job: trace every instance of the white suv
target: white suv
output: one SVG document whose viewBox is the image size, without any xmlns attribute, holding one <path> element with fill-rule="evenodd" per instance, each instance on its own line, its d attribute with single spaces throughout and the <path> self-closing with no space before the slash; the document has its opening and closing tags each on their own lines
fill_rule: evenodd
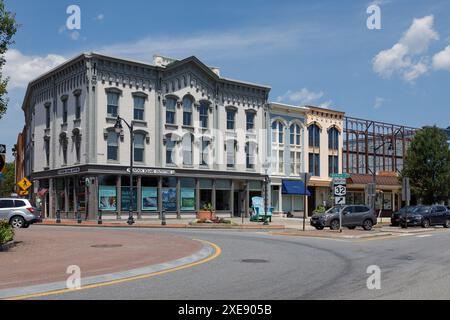
<svg viewBox="0 0 450 320">
<path fill-rule="evenodd" d="M 0 198 L 0 220 L 6 220 L 10 223 L 13 228 L 27 228 L 33 223 L 42 221 L 36 209 L 31 205 L 30 201 L 26 199 L 12 198 Z"/>
</svg>

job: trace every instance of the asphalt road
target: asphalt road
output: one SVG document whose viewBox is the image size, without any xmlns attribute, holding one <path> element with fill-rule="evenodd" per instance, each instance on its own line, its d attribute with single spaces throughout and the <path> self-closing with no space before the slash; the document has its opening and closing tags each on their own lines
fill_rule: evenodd
<svg viewBox="0 0 450 320">
<path fill-rule="evenodd" d="M 221 247 L 223 253 L 217 258 L 204 264 L 147 279 L 44 297 L 42 299 L 238 299 L 424 299 L 450 299 L 450 232 L 435 232 L 428 236 L 421 235 L 356 242 L 327 239 L 269 235 L 265 233 L 234 231 L 176 230 L 136 229 L 135 232 L 161 232 L 210 241 Z M 369 265 L 378 265 L 381 271 L 381 290 L 368 290 L 366 283 L 369 276 L 366 272 Z"/>
</svg>

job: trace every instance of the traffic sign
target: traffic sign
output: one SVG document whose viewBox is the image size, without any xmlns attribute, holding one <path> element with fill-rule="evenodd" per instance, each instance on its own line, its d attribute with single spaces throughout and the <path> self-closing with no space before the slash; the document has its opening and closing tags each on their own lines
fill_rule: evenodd
<svg viewBox="0 0 450 320">
<path fill-rule="evenodd" d="M 24 191 L 28 190 L 31 187 L 32 183 L 25 177 L 16 184 Z"/>
<path fill-rule="evenodd" d="M 345 197 L 346 195 L 346 186 L 344 185 L 335 185 L 334 188 L 334 195 L 338 197 Z"/>
<path fill-rule="evenodd" d="M 347 173 L 343 173 L 339 174 L 334 173 L 329 175 L 331 176 L 329 177 L 334 178 L 341 178 L 346 179 L 351 177 L 351 175 Z"/>
<path fill-rule="evenodd" d="M 6 145 L 2 144 L 0 144 L 0 154 L 5 154 L 6 152 Z"/>
<path fill-rule="evenodd" d="M 29 195 L 29 191 L 20 190 L 19 192 L 19 196 L 25 196 Z"/>
<path fill-rule="evenodd" d="M 346 200 L 345 196 L 341 197 L 335 197 L 335 204 L 338 205 L 344 205 L 346 204 Z"/>
<path fill-rule="evenodd" d="M 0 173 L 3 173 L 6 166 L 6 155 L 4 154 L 0 154 Z"/>
</svg>

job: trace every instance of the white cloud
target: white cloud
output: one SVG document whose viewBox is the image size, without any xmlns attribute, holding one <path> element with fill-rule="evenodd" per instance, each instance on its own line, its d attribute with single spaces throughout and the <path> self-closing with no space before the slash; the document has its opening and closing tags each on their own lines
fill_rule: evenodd
<svg viewBox="0 0 450 320">
<path fill-rule="evenodd" d="M 298 26 L 275 26 L 273 27 L 264 27 L 230 30 L 221 32 L 211 31 L 196 34 L 175 36 L 149 36 L 133 41 L 108 45 L 100 48 L 99 51 L 103 53 L 108 54 L 148 60 L 154 53 L 158 53 L 175 57 L 184 57 L 192 55 L 214 57 L 214 59 L 222 59 L 226 57 L 239 57 L 241 60 L 244 55 L 248 56 L 264 54 L 270 52 L 278 52 L 283 49 L 298 47 L 301 42 L 300 40 L 306 33 Z"/>
<path fill-rule="evenodd" d="M 104 20 L 105 17 L 103 13 L 101 13 L 95 17 L 95 20 L 100 21 Z"/>
<path fill-rule="evenodd" d="M 44 73 L 64 62 L 66 58 L 62 56 L 53 54 L 49 54 L 45 56 L 31 55 L 30 56 L 22 54 L 19 50 L 13 49 L 9 49 L 5 55 L 6 63 L 4 67 L 4 72 L 6 76 L 10 77 L 8 88 L 12 89 L 17 88 L 25 88 L 29 82 Z"/>
<path fill-rule="evenodd" d="M 414 19 L 412 24 L 399 41 L 391 48 L 380 52 L 373 58 L 373 70 L 383 78 L 389 78 L 394 74 L 400 75 L 405 81 L 412 82 L 419 77 L 428 71 L 427 57 L 424 55 L 427 51 L 430 45 L 433 40 L 438 40 L 439 36 L 437 32 L 433 30 L 433 24 L 434 18 L 432 14 L 419 19 Z"/>
<path fill-rule="evenodd" d="M 376 97 L 375 100 L 373 108 L 375 109 L 379 109 L 383 105 L 386 100 L 384 98 L 380 97 Z"/>
<path fill-rule="evenodd" d="M 277 101 L 280 102 L 294 103 L 299 105 L 318 104 L 318 106 L 324 108 L 329 108 L 333 102 L 330 100 L 320 103 L 317 102 L 325 95 L 322 91 L 317 92 L 311 91 L 306 88 L 302 88 L 301 90 L 295 91 L 288 90 L 284 95 L 277 97 Z"/>
<path fill-rule="evenodd" d="M 441 69 L 444 70 L 450 70 L 450 45 L 443 50 L 434 55 L 433 60 L 433 68 L 437 70 Z"/>
</svg>

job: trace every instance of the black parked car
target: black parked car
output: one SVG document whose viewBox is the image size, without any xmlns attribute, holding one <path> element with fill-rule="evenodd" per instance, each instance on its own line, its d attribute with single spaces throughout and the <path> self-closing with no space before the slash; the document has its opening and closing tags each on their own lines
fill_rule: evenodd
<svg viewBox="0 0 450 320">
<path fill-rule="evenodd" d="M 393 213 L 391 217 L 391 226 L 399 226 L 401 217 L 405 215 L 405 213 L 412 213 L 418 207 L 416 206 L 407 206 L 402 208 L 398 211 Z"/>
<path fill-rule="evenodd" d="M 450 212 L 445 206 L 439 205 L 434 205 L 432 206 L 417 206 L 412 212 L 408 213 L 406 217 L 408 226 L 422 226 L 423 228 L 427 228 L 431 226 L 440 225 L 444 226 L 446 228 L 450 228 Z M 405 221 L 405 216 L 400 217 L 400 224 L 403 228 L 406 226 Z"/>
</svg>

